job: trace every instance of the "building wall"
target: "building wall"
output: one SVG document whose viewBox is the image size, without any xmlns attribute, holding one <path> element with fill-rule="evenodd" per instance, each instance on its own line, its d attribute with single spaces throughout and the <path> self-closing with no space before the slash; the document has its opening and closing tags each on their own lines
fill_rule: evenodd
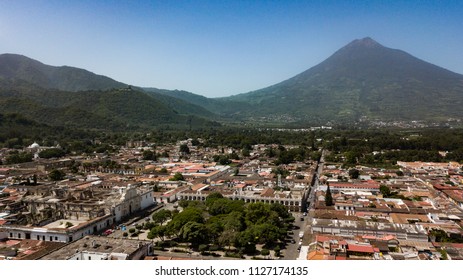
<svg viewBox="0 0 463 280">
<path fill-rule="evenodd" d="M 73 241 L 77 240 L 87 235 L 97 234 L 97 232 L 99 232 L 103 231 L 113 224 L 113 217 L 112 215 L 108 215 L 106 216 L 101 218 L 101 219 L 94 222 L 82 228 L 75 232 L 71 235 Z M 72 241 L 68 239 L 68 242 Z"/>
<path fill-rule="evenodd" d="M 116 222 L 117 222 L 121 221 L 123 217 L 122 210 L 122 206 L 119 204 L 114 207 L 114 210 L 113 214 Z"/>
<path fill-rule="evenodd" d="M 129 255 L 128 259 L 135 260 L 139 260 L 144 259 L 145 256 L 150 255 L 150 251 L 151 249 L 150 247 L 151 245 L 147 243 L 143 244 L 144 243 L 139 243 L 139 246 L 136 251 Z"/>
<path fill-rule="evenodd" d="M 312 227 L 312 233 L 322 233 L 343 236 L 349 237 L 359 235 L 371 235 L 379 237 L 383 237 L 387 235 L 394 235 L 400 240 L 407 240 L 424 241 L 428 241 L 428 236 L 424 233 L 409 233 L 392 231 L 372 230 L 363 229 L 357 228 L 347 228 L 333 227 L 319 226 L 317 225 Z"/>
<path fill-rule="evenodd" d="M 135 212 L 146 208 L 151 206 L 155 204 L 155 200 L 154 200 L 152 191 L 148 190 L 140 195 L 135 188 L 127 188 L 124 192 L 122 199 L 118 204 L 114 205 L 112 209 L 112 213 L 114 216 L 116 222 L 120 221 L 125 217 L 130 215 Z"/>
<path fill-rule="evenodd" d="M 110 225 L 112 224 L 112 216 L 103 217 L 99 220 L 89 223 L 76 231 L 73 232 L 72 228 L 65 230 L 60 231 L 56 230 L 51 230 L 41 227 L 32 228 L 26 227 L 6 227 L 4 228 L 7 234 L 7 237 L 17 239 L 23 239 L 40 240 L 57 242 L 61 242 L 65 243 L 74 241 L 79 239 L 87 235 L 95 234 L 104 230 Z"/>
<path fill-rule="evenodd" d="M 107 260 L 111 258 L 111 254 L 106 253 L 94 252 L 88 251 L 84 251 L 82 252 L 78 252 L 67 259 L 70 260 Z"/>
<path fill-rule="evenodd" d="M 141 209 L 144 209 L 153 205 L 154 205 L 154 201 L 152 191 L 148 191 L 142 194 L 141 195 L 141 204 L 140 202 Z"/>
<path fill-rule="evenodd" d="M 232 195 L 234 196 L 224 196 L 233 200 L 242 200 L 248 203 L 260 202 L 267 203 L 279 203 L 286 206 L 291 211 L 297 212 L 302 210 L 301 209 L 302 204 L 301 199 L 296 199 L 274 198 L 269 197 L 249 196 L 238 196 Z M 208 194 L 194 193 L 179 193 L 179 200 L 195 200 L 204 201 Z"/>
<path fill-rule="evenodd" d="M 47 241 L 60 242 L 64 243 L 68 242 L 69 237 L 67 233 L 63 232 L 62 233 L 58 232 L 47 232 L 40 228 L 35 229 L 33 228 L 28 229 L 26 228 L 19 228 L 15 229 L 8 229 L 8 238 L 19 239 L 42 240 Z M 29 236 L 31 238 L 25 238 Z"/>
<path fill-rule="evenodd" d="M 0 231 L 0 240 L 3 239 L 9 238 L 8 237 L 8 233 L 4 231 Z"/>
</svg>

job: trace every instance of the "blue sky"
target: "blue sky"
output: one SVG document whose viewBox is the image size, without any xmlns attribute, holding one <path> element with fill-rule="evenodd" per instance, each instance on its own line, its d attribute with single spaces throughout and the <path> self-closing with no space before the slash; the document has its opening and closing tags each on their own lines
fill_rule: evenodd
<svg viewBox="0 0 463 280">
<path fill-rule="evenodd" d="M 226 96 L 256 90 L 285 80 L 321 62 L 338 49 L 355 39 L 369 36 L 385 46 L 406 51 L 417 57 L 463 75 L 463 1 L 294 1 L 205 1 L 175 0 L 155 1 L 44 1 L 0 0 L 0 53 L 13 53 L 22 54 L 54 66 L 68 65 L 86 69 L 132 85 L 185 90 L 210 97 Z"/>
</svg>

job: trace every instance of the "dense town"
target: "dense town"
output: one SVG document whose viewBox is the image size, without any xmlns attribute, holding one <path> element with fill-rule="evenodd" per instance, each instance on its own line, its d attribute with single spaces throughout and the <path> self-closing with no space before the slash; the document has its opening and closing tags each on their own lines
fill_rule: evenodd
<svg viewBox="0 0 463 280">
<path fill-rule="evenodd" d="M 394 168 L 367 167 L 359 164 L 351 166 L 326 160 L 332 151 L 320 148 L 308 155 L 275 164 L 274 152 L 298 150 L 299 146 L 258 144 L 244 150 L 221 146 L 215 148 L 202 146 L 202 139 L 188 139 L 169 145 L 158 145 L 144 141 L 129 141 L 112 152 L 60 155 L 60 145 L 43 146 L 35 142 L 19 151 L 7 148 L 0 149 L 0 158 L 4 164 L 0 166 L 0 259 L 15 260 L 53 259 L 72 260 L 133 259 L 168 260 L 177 259 L 269 259 L 336 260 L 354 259 L 371 260 L 431 260 L 462 259 L 463 255 L 463 177 L 462 166 L 457 162 L 397 162 Z M 26 154 L 32 157 L 30 161 L 11 163 L 14 156 L 20 157 Z"/>
</svg>

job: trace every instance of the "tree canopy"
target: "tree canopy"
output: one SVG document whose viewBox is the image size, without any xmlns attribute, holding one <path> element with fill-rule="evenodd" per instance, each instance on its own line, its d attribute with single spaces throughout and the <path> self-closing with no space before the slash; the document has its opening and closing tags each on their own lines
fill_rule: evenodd
<svg viewBox="0 0 463 280">
<path fill-rule="evenodd" d="M 203 244 L 212 244 L 218 246 L 233 246 L 243 253 L 255 253 L 257 243 L 269 246 L 285 241 L 287 232 L 294 221 L 294 217 L 290 214 L 285 206 L 280 204 L 270 204 L 258 202 L 246 204 L 242 201 L 225 198 L 219 193 L 212 193 L 203 201 L 181 201 L 181 205 L 185 209 L 176 215 L 172 215 L 172 219 L 165 225 L 161 225 L 168 217 L 168 211 L 159 211 L 153 214 L 153 219 L 158 225 L 152 226 L 147 238 L 154 238 L 158 237 L 162 240 L 168 236 L 175 236 L 179 241 L 188 242 L 195 248 L 206 248 Z"/>
</svg>

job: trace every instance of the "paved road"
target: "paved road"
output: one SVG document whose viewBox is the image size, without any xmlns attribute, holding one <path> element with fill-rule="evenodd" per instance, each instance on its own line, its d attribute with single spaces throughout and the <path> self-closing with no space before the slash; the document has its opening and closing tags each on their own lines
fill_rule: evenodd
<svg viewBox="0 0 463 280">
<path fill-rule="evenodd" d="M 322 150 L 322 154 L 315 174 L 314 173 L 315 178 L 314 182 L 310 189 L 310 192 L 308 198 L 308 207 L 307 212 L 308 212 L 305 223 L 304 232 L 304 236 L 302 244 L 304 246 L 308 246 L 314 241 L 313 236 L 311 233 L 311 227 L 314 214 L 316 198 L 316 192 L 318 188 L 319 184 L 319 178 L 323 171 L 324 165 L 324 160 L 325 152 L 326 151 Z M 303 260 L 307 257 L 301 256 Z"/>
<path fill-rule="evenodd" d="M 123 231 L 120 229 L 116 229 L 113 233 L 108 236 L 110 237 L 119 238 L 123 238 L 123 233 L 125 232 L 130 233 L 128 232 L 130 228 L 135 228 L 135 225 L 144 223 L 148 221 L 151 221 L 151 217 L 153 213 L 162 209 L 166 207 L 162 204 L 161 204 L 142 212 L 138 213 L 137 213 L 131 217 L 120 222 L 120 224 L 122 224 L 126 225 L 126 229 L 127 230 Z"/>
<path fill-rule="evenodd" d="M 290 241 L 292 238 L 295 242 L 294 244 L 288 242 L 286 249 L 282 250 L 283 255 L 282 259 L 287 260 L 295 260 L 299 256 L 299 252 L 298 247 L 300 246 L 300 242 L 302 242 L 302 238 L 299 238 L 299 233 L 300 231 L 304 231 L 304 233 L 307 226 L 307 217 L 302 214 L 303 213 L 298 213 L 294 212 L 293 214 L 296 219 L 294 223 L 295 227 L 296 228 L 291 231 L 290 235 Z M 303 219 L 305 220 L 301 221 L 301 217 L 305 218 Z"/>
</svg>

